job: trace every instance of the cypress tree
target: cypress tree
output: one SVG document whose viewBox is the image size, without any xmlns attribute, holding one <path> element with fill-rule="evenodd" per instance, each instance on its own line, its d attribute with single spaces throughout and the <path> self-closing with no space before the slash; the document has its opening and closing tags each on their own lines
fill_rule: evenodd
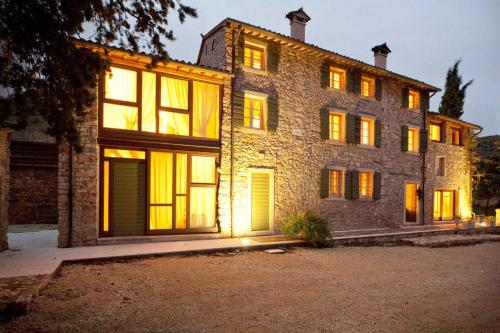
<svg viewBox="0 0 500 333">
<path fill-rule="evenodd" d="M 457 60 L 453 67 L 449 68 L 447 73 L 445 90 L 443 95 L 441 101 L 439 108 L 439 113 L 453 118 L 460 119 L 463 113 L 464 100 L 465 98 L 467 88 L 472 84 L 473 80 L 468 81 L 466 84 L 462 85 L 462 78 L 458 71 L 458 67 L 461 61 L 462 60 Z"/>
</svg>

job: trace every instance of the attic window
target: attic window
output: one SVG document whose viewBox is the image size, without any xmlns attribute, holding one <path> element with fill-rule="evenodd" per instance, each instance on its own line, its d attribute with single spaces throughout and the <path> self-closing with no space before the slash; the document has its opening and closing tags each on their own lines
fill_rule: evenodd
<svg viewBox="0 0 500 333">
<path fill-rule="evenodd" d="M 330 67 L 330 81 L 329 86 L 332 88 L 339 90 L 345 90 L 345 79 L 346 75 L 345 74 L 345 70 L 333 67 Z"/>
<path fill-rule="evenodd" d="M 256 69 L 263 70 L 265 69 L 265 61 L 264 63 L 265 55 L 265 48 L 252 43 L 245 42 L 244 51 L 244 66 Z"/>
<path fill-rule="evenodd" d="M 419 93 L 413 90 L 409 90 L 408 99 L 408 108 L 413 109 L 418 109 L 420 106 Z"/>
<path fill-rule="evenodd" d="M 374 96 L 374 92 L 375 80 L 372 78 L 366 76 L 362 76 L 361 81 L 361 92 L 362 96 L 368 97 L 372 97 Z"/>
</svg>

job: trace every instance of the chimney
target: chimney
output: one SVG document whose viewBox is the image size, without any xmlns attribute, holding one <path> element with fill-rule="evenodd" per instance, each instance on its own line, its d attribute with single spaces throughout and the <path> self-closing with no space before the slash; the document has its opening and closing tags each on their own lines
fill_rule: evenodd
<svg viewBox="0 0 500 333">
<path fill-rule="evenodd" d="M 297 10 L 289 12 L 286 16 L 290 21 L 290 27 L 291 31 L 290 34 L 291 38 L 297 39 L 304 42 L 305 40 L 305 27 L 307 22 L 311 19 L 304 11 L 302 7 Z"/>
<path fill-rule="evenodd" d="M 391 51 L 385 43 L 376 46 L 371 49 L 374 53 L 374 65 L 379 68 L 386 69 L 387 61 L 387 56 Z"/>
</svg>

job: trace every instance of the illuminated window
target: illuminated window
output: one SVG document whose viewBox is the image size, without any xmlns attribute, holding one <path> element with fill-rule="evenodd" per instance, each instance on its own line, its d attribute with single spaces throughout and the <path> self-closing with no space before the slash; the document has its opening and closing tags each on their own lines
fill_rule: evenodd
<svg viewBox="0 0 500 333">
<path fill-rule="evenodd" d="M 343 172 L 340 170 L 329 170 L 329 196 L 332 197 L 342 197 L 343 195 Z"/>
<path fill-rule="evenodd" d="M 411 90 L 409 90 L 408 101 L 408 107 L 411 109 L 419 109 L 420 106 L 419 93 L 415 91 Z"/>
<path fill-rule="evenodd" d="M 461 133 L 460 129 L 456 128 L 451 128 L 451 144 L 454 145 L 461 145 Z"/>
<path fill-rule="evenodd" d="M 161 99 L 160 106 L 175 109 L 188 110 L 188 81 L 184 80 L 176 79 L 168 77 L 161 77 Z"/>
<path fill-rule="evenodd" d="M 366 118 L 361 118 L 360 127 L 360 143 L 363 145 L 374 145 L 374 120 Z"/>
<path fill-rule="evenodd" d="M 436 163 L 435 174 L 438 176 L 445 176 L 445 165 L 446 167 L 445 161 L 445 157 L 437 157 L 436 159 Z"/>
<path fill-rule="evenodd" d="M 260 97 L 258 98 L 250 95 L 250 96 L 245 95 L 244 104 L 244 126 L 253 128 L 258 129 L 265 129 L 265 98 Z"/>
<path fill-rule="evenodd" d="M 419 133 L 418 129 L 414 128 L 408 128 L 408 152 L 415 152 L 415 153 L 419 151 Z"/>
<path fill-rule="evenodd" d="M 150 157 L 150 217 L 149 226 L 151 230 L 172 229 L 173 225 L 172 207 L 173 169 L 173 153 L 163 152 L 151 152 Z"/>
<path fill-rule="evenodd" d="M 142 111 L 142 131 L 151 132 L 156 132 L 156 74 L 148 72 L 142 72 Z"/>
<path fill-rule="evenodd" d="M 193 84 L 193 136 L 198 137 L 215 139 L 219 139 L 219 108 L 220 98 L 219 94 L 220 90 L 219 86 L 214 84 L 204 83 L 195 81 Z"/>
<path fill-rule="evenodd" d="M 450 220 L 453 218 L 455 211 L 455 191 L 438 190 L 434 192 L 434 207 L 433 214 L 435 220 Z"/>
<path fill-rule="evenodd" d="M 255 45 L 256 44 L 245 43 L 244 50 L 244 66 L 245 66 L 257 69 L 265 69 L 265 61 L 264 63 L 265 55 L 265 49 L 262 47 Z"/>
<path fill-rule="evenodd" d="M 330 67 L 330 87 L 331 87 L 338 90 L 345 90 L 345 70 L 340 69 L 332 67 Z"/>
<path fill-rule="evenodd" d="M 189 135 L 189 114 L 183 113 L 171 112 L 163 111 L 159 111 L 159 133 L 166 134 L 180 135 L 187 136 Z"/>
<path fill-rule="evenodd" d="M 361 92 L 362 96 L 371 97 L 375 96 L 374 95 L 374 90 L 375 80 L 372 78 L 364 76 L 362 76 L 361 81 Z"/>
<path fill-rule="evenodd" d="M 215 226 L 215 202 L 216 198 L 215 161 L 215 157 L 209 156 L 192 156 L 191 184 L 190 191 L 190 228 L 203 228 Z"/>
<path fill-rule="evenodd" d="M 113 158 L 137 159 L 145 159 L 145 151 L 130 150 L 120 149 L 111 149 L 105 148 L 104 153 L 104 157 Z"/>
<path fill-rule="evenodd" d="M 105 78 L 104 87 L 103 121 L 103 127 L 117 129 L 138 130 L 138 116 L 137 93 L 137 72 L 132 70 L 128 70 L 115 67 L 111 67 L 110 72 L 106 74 Z"/>
<path fill-rule="evenodd" d="M 336 141 L 340 142 L 344 142 L 345 138 L 344 130 L 345 128 L 345 118 L 344 114 L 340 113 L 335 113 L 333 112 L 329 114 L 329 127 L 330 139 Z"/>
<path fill-rule="evenodd" d="M 441 142 L 441 126 L 438 124 L 430 124 L 429 131 L 430 140 L 437 142 Z"/>
<path fill-rule="evenodd" d="M 360 198 L 364 198 L 367 199 L 372 198 L 372 182 L 373 174 L 369 172 L 359 172 L 359 194 Z"/>
</svg>

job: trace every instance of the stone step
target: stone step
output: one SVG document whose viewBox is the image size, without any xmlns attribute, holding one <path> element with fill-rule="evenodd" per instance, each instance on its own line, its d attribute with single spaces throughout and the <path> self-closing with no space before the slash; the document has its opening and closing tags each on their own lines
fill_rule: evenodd
<svg viewBox="0 0 500 333">
<path fill-rule="evenodd" d="M 486 242 L 500 241 L 500 235 L 488 234 L 477 234 L 475 235 L 442 235 L 426 237 L 417 237 L 405 238 L 401 239 L 401 243 L 405 245 L 417 246 L 422 247 L 443 247 L 460 246 L 473 245 Z"/>
</svg>

